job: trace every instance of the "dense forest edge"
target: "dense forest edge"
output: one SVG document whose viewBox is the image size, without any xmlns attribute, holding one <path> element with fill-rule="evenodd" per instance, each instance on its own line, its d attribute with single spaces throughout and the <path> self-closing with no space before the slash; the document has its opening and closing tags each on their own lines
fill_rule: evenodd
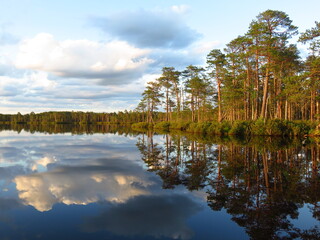
<svg viewBox="0 0 320 240">
<path fill-rule="evenodd" d="M 77 112 L 51 112 L 23 114 L 0 114 L 0 129 L 6 130 L 11 129 L 54 129 L 53 132 L 68 128 L 60 125 L 74 125 L 73 129 L 80 132 L 87 129 L 100 132 L 104 129 L 109 129 L 109 125 L 123 126 L 128 127 L 137 132 L 144 132 L 148 130 L 159 131 L 163 133 L 177 131 L 188 133 L 195 133 L 205 135 L 214 135 L 225 136 L 229 135 L 244 136 L 280 136 L 284 137 L 303 136 L 319 136 L 320 132 L 319 121 L 288 120 L 272 119 L 265 120 L 259 119 L 255 121 L 251 120 L 221 121 L 223 122 L 213 121 L 193 122 L 188 120 L 172 121 L 166 121 L 166 113 L 162 112 L 155 112 L 154 115 L 155 122 L 148 122 L 142 121 L 147 117 L 147 113 L 143 113 L 135 111 L 123 111 L 125 112 L 111 113 Z M 185 114 L 187 120 L 188 113 Z M 92 126 L 88 128 L 88 125 Z"/>
<path fill-rule="evenodd" d="M 320 22 L 315 22 L 315 26 L 301 33 L 284 11 L 268 10 L 261 13 L 250 23 L 248 31 L 244 34 L 232 40 L 223 50 L 213 49 L 208 53 L 206 66 L 197 66 L 191 65 L 179 71 L 173 67 L 163 67 L 161 76 L 153 81 L 149 82 L 142 94 L 142 98 L 135 110 L 110 113 L 78 112 L 51 112 L 23 114 L 0 114 L 0 124 L 7 125 L 27 124 L 31 125 L 58 124 L 74 124 L 78 125 L 93 124 L 97 125 L 116 124 L 130 124 L 134 130 L 158 129 L 165 131 L 178 130 L 193 133 L 198 133 L 210 135 L 245 135 L 292 136 L 320 135 Z M 309 52 L 301 54 L 297 48 L 297 43 L 306 45 Z"/>
<path fill-rule="evenodd" d="M 320 23 L 315 21 L 315 26 L 299 34 L 298 29 L 286 13 L 280 11 L 268 10 L 259 14 L 250 24 L 247 33 L 232 40 L 223 50 L 213 49 L 208 53 L 206 66 L 202 67 L 190 65 L 180 72 L 173 67 L 163 67 L 161 76 L 153 81 L 149 82 L 143 94 L 137 110 L 146 114 L 145 123 L 134 124 L 134 128 L 146 128 L 179 129 L 191 132 L 196 132 L 212 134 L 257 135 L 280 135 L 284 136 L 297 135 L 319 135 L 320 105 Z M 297 47 L 298 43 L 308 46 L 309 54 L 305 53 L 301 57 Z M 160 108 L 164 108 L 165 119 L 160 122 L 154 112 Z M 293 43 L 296 38 L 297 43 Z"/>
</svg>

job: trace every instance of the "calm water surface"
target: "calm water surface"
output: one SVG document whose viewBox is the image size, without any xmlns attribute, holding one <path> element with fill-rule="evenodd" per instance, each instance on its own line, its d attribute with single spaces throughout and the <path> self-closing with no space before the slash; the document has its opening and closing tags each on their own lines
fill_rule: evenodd
<svg viewBox="0 0 320 240">
<path fill-rule="evenodd" d="M 204 139 L 193 136 L 185 137 L 177 135 L 159 134 L 120 134 L 116 133 L 74 134 L 69 133 L 51 134 L 36 132 L 32 134 L 23 130 L 19 133 L 15 131 L 7 130 L 0 132 L 0 239 L 183 239 L 319 239 L 320 201 L 319 146 L 315 140 L 303 147 L 299 140 L 291 141 L 275 139 L 254 139 L 249 141 L 229 139 Z"/>
</svg>

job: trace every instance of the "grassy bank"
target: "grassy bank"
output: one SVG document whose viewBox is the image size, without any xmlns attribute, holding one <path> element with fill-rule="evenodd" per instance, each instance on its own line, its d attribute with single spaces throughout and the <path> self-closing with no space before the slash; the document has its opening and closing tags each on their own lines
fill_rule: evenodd
<svg viewBox="0 0 320 240">
<path fill-rule="evenodd" d="M 150 129 L 166 131 L 174 130 L 175 129 L 187 132 L 194 133 L 198 133 L 212 135 L 226 135 L 249 136 L 297 136 L 312 135 L 316 136 L 320 135 L 319 123 L 314 121 L 289 121 L 276 119 L 265 121 L 261 120 L 253 121 L 233 121 L 235 122 L 224 121 L 220 123 L 216 122 L 202 122 L 198 123 L 188 122 L 158 122 L 153 124 L 151 123 L 141 122 L 132 124 L 132 129 L 139 129 L 143 130 Z"/>
</svg>

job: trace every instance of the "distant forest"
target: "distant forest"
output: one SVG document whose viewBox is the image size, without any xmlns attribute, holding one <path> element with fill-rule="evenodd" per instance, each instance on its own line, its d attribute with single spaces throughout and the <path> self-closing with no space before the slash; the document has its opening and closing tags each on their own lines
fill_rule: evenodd
<svg viewBox="0 0 320 240">
<path fill-rule="evenodd" d="M 109 113 L 80 112 L 54 112 L 50 112 L 36 113 L 32 112 L 29 114 L 23 114 L 19 113 L 15 114 L 0 114 L 0 123 L 5 124 L 12 124 L 10 123 L 19 124 L 29 124 L 27 123 L 36 124 L 70 124 L 68 123 L 77 124 L 87 124 L 110 123 L 132 123 L 139 122 L 143 121 L 144 117 L 141 113 L 134 111 L 129 111 Z"/>
<path fill-rule="evenodd" d="M 161 121 L 178 121 L 201 122 L 214 121 L 218 122 L 242 120 L 249 121 L 261 120 L 265 121 L 278 119 L 283 120 L 320 120 L 320 22 L 316 22 L 314 26 L 304 32 L 300 33 L 287 14 L 281 11 L 268 10 L 261 13 L 250 23 L 248 31 L 244 34 L 233 39 L 223 50 L 213 49 L 208 53 L 206 66 L 198 66 L 190 65 L 180 72 L 171 66 L 162 68 L 162 75 L 153 81 L 149 82 L 142 95 L 142 99 L 135 110 L 113 113 L 73 112 L 52 112 L 23 114 L 0 114 L 0 122 L 5 123 L 114 123 L 129 123 L 144 122 L 153 123 Z M 308 55 L 302 57 L 293 38 L 308 47 Z"/>
</svg>

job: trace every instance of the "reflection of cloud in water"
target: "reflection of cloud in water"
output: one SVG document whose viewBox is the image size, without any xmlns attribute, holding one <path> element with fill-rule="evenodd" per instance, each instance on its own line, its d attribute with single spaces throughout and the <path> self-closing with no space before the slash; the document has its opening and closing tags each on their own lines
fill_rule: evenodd
<svg viewBox="0 0 320 240">
<path fill-rule="evenodd" d="M 36 160 L 50 156 L 55 156 L 57 160 L 69 165 L 74 163 L 75 165 L 79 166 L 79 161 L 82 161 L 82 165 L 86 160 L 91 161 L 92 158 L 97 158 L 107 156 L 126 158 L 132 160 L 136 160 L 139 155 L 136 150 L 134 140 L 129 140 L 125 137 L 112 134 L 100 135 L 75 135 L 73 136 L 69 134 L 61 135 L 47 135 L 38 133 L 34 134 L 30 138 L 30 133 L 22 134 L 18 134 L 15 132 L 8 136 L 3 136 L 4 132 L 0 132 L 0 139 L 2 144 L 0 148 L 0 166 L 5 167 L 15 165 L 20 165 L 35 170 L 37 166 Z M 118 141 L 123 143 L 120 145 L 114 144 L 113 141 Z M 40 163 L 39 167 L 43 170 L 46 170 Z"/>
<path fill-rule="evenodd" d="M 100 160 L 100 165 L 83 166 L 77 167 L 63 167 L 57 168 L 49 172 L 37 173 L 29 175 L 17 176 L 14 180 L 16 187 L 19 192 L 19 196 L 26 204 L 34 206 L 38 211 L 49 211 L 55 203 L 61 202 L 67 204 L 86 204 L 94 202 L 106 200 L 110 201 L 123 202 L 132 197 L 136 196 L 149 194 L 148 188 L 153 182 L 149 173 L 143 171 L 140 167 L 135 165 L 131 162 L 117 159 L 109 159 L 104 161 Z M 97 164 L 97 162 L 92 161 Z"/>
<path fill-rule="evenodd" d="M 38 170 L 39 166 L 39 165 L 46 168 L 47 166 L 48 165 L 57 161 L 56 160 L 55 158 L 50 156 L 45 156 L 47 157 L 40 158 L 39 160 L 35 161 L 31 168 L 33 171 Z"/>
<path fill-rule="evenodd" d="M 88 218 L 84 226 L 85 230 L 90 231 L 98 231 L 104 229 L 118 235 L 132 236 L 137 235 L 147 235 L 155 237 L 168 237 L 176 239 L 189 239 L 192 237 L 193 233 L 186 224 L 187 219 L 199 211 L 201 207 L 189 198 L 185 196 L 175 194 L 177 195 L 144 196 L 140 196 L 130 199 L 124 203 L 113 203 L 110 209 L 95 217 Z"/>
</svg>

